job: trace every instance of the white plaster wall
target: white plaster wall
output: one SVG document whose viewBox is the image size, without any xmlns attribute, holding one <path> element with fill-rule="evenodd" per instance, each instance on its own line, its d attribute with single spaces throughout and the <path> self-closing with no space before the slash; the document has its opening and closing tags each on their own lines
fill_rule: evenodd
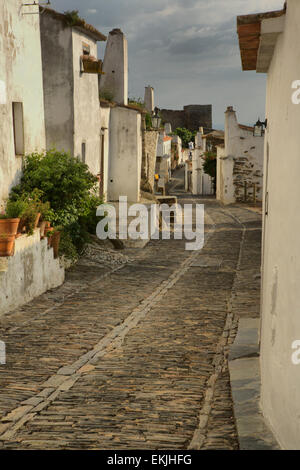
<svg viewBox="0 0 300 470">
<path fill-rule="evenodd" d="M 226 204 L 236 203 L 239 196 L 244 195 L 244 181 L 248 182 L 249 197 L 251 197 L 249 192 L 253 193 L 253 183 L 257 184 L 257 200 L 263 201 L 263 175 L 264 145 L 264 137 L 253 137 L 253 130 L 244 129 L 240 128 L 234 111 L 227 110 L 225 114 L 225 150 L 219 153 L 217 165 L 219 176 L 217 176 L 217 199 Z M 243 162 L 241 174 L 234 174 L 239 167 L 236 162 Z M 238 189 L 239 193 L 237 193 L 237 182 L 242 186 Z"/>
<path fill-rule="evenodd" d="M 69 152 L 74 156 L 74 98 L 73 55 L 72 28 L 66 27 L 61 20 L 52 17 L 51 13 L 45 13 L 40 16 L 41 41 L 42 55 L 43 78 L 45 115 L 46 137 L 47 150 L 54 149 Z"/>
<path fill-rule="evenodd" d="M 176 144 L 177 146 L 179 156 L 179 160 L 178 163 L 180 166 L 183 162 L 182 142 L 182 141 L 180 137 L 175 135 L 172 139 L 172 142 Z"/>
<path fill-rule="evenodd" d="M 101 107 L 100 115 L 101 119 L 101 130 L 103 134 L 104 140 L 104 156 L 103 160 L 104 166 L 104 184 L 103 186 L 104 190 L 104 194 L 107 198 L 108 191 L 109 171 L 109 154 L 110 150 L 109 146 L 110 134 L 109 130 L 110 126 L 110 107 Z"/>
<path fill-rule="evenodd" d="M 0 287 L 0 315 L 12 310 L 30 301 L 48 290 L 60 286 L 64 281 L 64 269 L 60 267 L 59 260 L 53 258 L 53 248 L 49 249 L 47 240 L 40 240 L 40 232 L 38 228 L 33 235 L 28 238 L 26 234 L 15 241 L 15 253 L 13 257 L 5 258 L 1 258 Z"/>
<path fill-rule="evenodd" d="M 193 151 L 192 168 L 192 194 L 197 195 L 203 194 L 202 193 L 202 166 L 200 161 L 201 149 L 196 149 Z"/>
<path fill-rule="evenodd" d="M 203 139 L 203 134 L 199 131 L 195 137 L 195 150 L 193 151 L 192 170 L 192 193 L 195 195 L 209 196 L 214 194 L 212 179 L 209 175 L 204 172 L 203 167 L 204 162 L 203 157 L 206 150 L 206 139 Z"/>
<path fill-rule="evenodd" d="M 216 195 L 216 199 L 220 201 L 221 201 L 222 196 L 224 191 L 223 186 L 224 177 L 223 176 L 223 164 L 222 160 L 225 155 L 225 148 L 221 146 L 217 146 L 217 174 Z"/>
<path fill-rule="evenodd" d="M 170 123 L 166 123 L 164 126 L 165 131 L 166 135 L 170 135 L 172 132 L 172 127 Z"/>
<path fill-rule="evenodd" d="M 170 158 L 171 160 L 172 150 L 172 140 L 168 140 L 163 142 L 163 156 L 166 155 L 168 155 Z"/>
<path fill-rule="evenodd" d="M 24 2 L 20 0 L 8 0 L 0 2 L 0 79 L 2 90 L 0 101 L 0 204 L 8 195 L 11 188 L 20 181 L 23 157 L 15 157 L 12 112 L 12 102 L 23 102 L 24 121 L 25 153 L 29 153 L 45 149 L 45 132 L 42 75 L 40 36 L 39 21 L 39 14 L 23 15 L 22 13 L 38 12 L 38 7 L 20 7 Z M 2 92 L 5 86 L 6 93 Z"/>
<path fill-rule="evenodd" d="M 294 105 L 291 100 L 292 91 L 291 87 L 292 81 L 300 79 L 300 50 L 297 46 L 300 35 L 300 4 L 298 0 L 288 0 L 285 31 L 279 36 L 268 75 L 266 113 L 268 120 L 268 128 L 266 137 L 269 147 L 269 163 L 265 191 L 269 193 L 268 214 L 265 218 L 264 229 L 262 321 L 261 342 L 262 399 L 263 412 L 273 429 L 282 446 L 287 449 L 300 449 L 300 367 L 292 364 L 292 342 L 300 339 L 300 255 L 299 240 L 300 218 L 300 186 L 299 182 L 300 166 L 300 105 Z"/>
<path fill-rule="evenodd" d="M 73 64 L 74 86 L 74 155 L 82 158 L 82 144 L 85 143 L 86 151 L 85 163 L 89 166 L 90 171 L 95 175 L 100 174 L 100 158 L 101 154 L 100 141 L 100 116 L 99 93 L 98 74 L 80 73 L 80 57 L 83 53 L 83 43 L 90 45 L 90 55 L 97 58 L 97 42 L 75 28 L 73 28 L 72 36 L 73 50 Z"/>
<path fill-rule="evenodd" d="M 141 115 L 137 111 L 124 107 L 113 107 L 110 113 L 110 139 L 109 170 L 108 197 L 109 201 L 117 201 L 120 196 L 128 196 L 128 201 L 137 202 L 140 198 L 140 189 L 142 150 Z"/>
<path fill-rule="evenodd" d="M 233 183 L 233 176 L 234 160 L 232 156 L 226 156 L 223 148 L 222 151 L 218 151 L 217 160 L 217 199 L 224 204 L 231 204 L 236 202 L 235 193 L 235 189 Z"/>
</svg>

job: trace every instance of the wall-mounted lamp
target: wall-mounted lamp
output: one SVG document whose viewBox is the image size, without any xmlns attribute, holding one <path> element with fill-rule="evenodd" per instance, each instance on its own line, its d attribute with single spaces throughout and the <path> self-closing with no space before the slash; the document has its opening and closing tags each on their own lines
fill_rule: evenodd
<svg viewBox="0 0 300 470">
<path fill-rule="evenodd" d="M 264 131 L 267 127 L 267 119 L 263 122 L 259 121 L 261 120 L 259 118 L 256 124 L 255 123 L 253 135 L 256 137 L 261 137 L 264 133 Z"/>
<path fill-rule="evenodd" d="M 160 129 L 162 119 L 161 121 L 161 119 L 159 115 L 159 108 L 156 107 L 154 111 L 155 111 L 155 113 L 152 117 L 152 127 L 157 130 Z"/>
</svg>

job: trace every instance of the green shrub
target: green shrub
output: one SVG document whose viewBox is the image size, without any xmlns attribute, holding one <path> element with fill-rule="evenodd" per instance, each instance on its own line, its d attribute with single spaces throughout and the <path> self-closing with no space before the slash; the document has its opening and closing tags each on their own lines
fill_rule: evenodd
<svg viewBox="0 0 300 470">
<path fill-rule="evenodd" d="M 204 157 L 204 161 L 203 168 L 204 172 L 212 177 L 214 186 L 214 191 L 216 191 L 216 184 L 217 164 L 217 155 L 213 152 L 205 152 Z"/>
<path fill-rule="evenodd" d="M 66 246 L 71 240 L 72 246 L 68 251 L 72 252 L 74 246 L 79 254 L 89 239 L 89 233 L 95 233 L 97 222 L 96 209 L 103 201 L 96 196 L 97 178 L 90 173 L 87 165 L 72 157 L 68 153 L 52 150 L 45 153 L 35 153 L 26 156 L 23 174 L 20 184 L 12 189 L 10 201 L 24 200 L 30 203 L 26 213 L 32 225 L 34 211 L 42 214 L 43 220 L 50 221 L 54 227 L 60 226 L 64 227 L 66 242 L 61 245 Z"/>
<path fill-rule="evenodd" d="M 65 18 L 66 23 L 70 26 L 82 26 L 85 24 L 85 20 L 82 19 L 79 15 L 79 11 L 77 10 L 72 10 L 70 11 L 66 11 L 64 12 Z"/>
<path fill-rule="evenodd" d="M 197 131 L 193 132 L 188 129 L 184 128 L 176 128 L 174 132 L 174 134 L 179 136 L 180 137 L 182 141 L 182 145 L 184 148 L 188 148 L 188 144 L 195 139 L 196 132 Z"/>
<path fill-rule="evenodd" d="M 8 200 L 7 202 L 5 214 L 6 218 L 13 218 L 11 219 L 17 218 L 21 218 L 24 214 L 26 210 L 28 205 L 26 201 L 21 199 L 19 199 L 15 201 Z"/>
<path fill-rule="evenodd" d="M 101 92 L 99 94 L 100 99 L 102 99 L 109 102 L 113 102 L 114 100 L 114 93 L 109 90 L 101 90 Z"/>
<path fill-rule="evenodd" d="M 52 150 L 45 153 L 34 153 L 25 157 L 25 166 L 21 183 L 12 190 L 11 199 L 18 197 L 24 193 L 29 194 L 36 190 L 40 191 L 42 202 L 49 202 L 53 211 L 62 211 L 68 208 L 75 208 L 79 215 L 83 215 L 86 209 L 90 191 L 94 189 L 98 179 L 89 172 L 88 166 L 68 154 L 68 153 Z"/>
<path fill-rule="evenodd" d="M 146 129 L 148 130 L 152 129 L 152 118 L 150 113 L 147 113 L 145 118 L 146 122 Z"/>
<path fill-rule="evenodd" d="M 84 216 L 80 217 L 80 224 L 85 227 L 88 233 L 95 234 L 96 232 L 96 228 L 98 223 L 101 219 L 101 217 L 97 217 L 96 214 L 97 209 L 102 203 L 103 205 L 103 200 L 99 197 L 95 195 L 91 195 L 87 209 L 86 213 Z"/>
<path fill-rule="evenodd" d="M 68 259 L 72 261 L 76 261 L 78 254 L 77 250 L 73 242 L 71 235 L 67 231 L 63 230 L 61 233 L 60 243 L 59 248 L 59 255 L 61 256 L 63 255 Z"/>
</svg>

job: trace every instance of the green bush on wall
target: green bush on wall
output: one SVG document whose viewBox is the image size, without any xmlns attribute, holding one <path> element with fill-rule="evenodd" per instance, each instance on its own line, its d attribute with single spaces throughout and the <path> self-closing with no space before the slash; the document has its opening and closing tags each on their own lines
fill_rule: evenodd
<svg viewBox="0 0 300 470">
<path fill-rule="evenodd" d="M 26 156 L 21 183 L 13 188 L 10 195 L 10 201 L 18 201 L 38 192 L 42 204 L 49 203 L 45 211 L 44 218 L 50 221 L 54 227 L 61 226 L 67 235 L 62 237 L 66 244 L 71 242 L 79 254 L 89 238 L 89 233 L 95 234 L 96 226 L 98 222 L 96 215 L 96 209 L 103 202 L 97 195 L 97 178 L 90 173 L 88 166 L 72 156 L 68 153 L 51 150 L 44 153 L 33 153 Z M 74 253 L 73 247 L 69 247 L 69 252 Z"/>
</svg>

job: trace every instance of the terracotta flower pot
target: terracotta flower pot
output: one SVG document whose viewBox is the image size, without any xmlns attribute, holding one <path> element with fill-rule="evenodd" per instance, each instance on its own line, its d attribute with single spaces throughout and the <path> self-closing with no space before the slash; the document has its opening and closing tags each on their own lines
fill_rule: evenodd
<svg viewBox="0 0 300 470">
<path fill-rule="evenodd" d="M 41 221 L 39 225 L 40 231 L 41 240 L 42 239 L 44 239 L 45 235 L 45 231 L 47 222 L 46 221 L 42 221 L 42 223 Z"/>
<path fill-rule="evenodd" d="M 51 238 L 51 247 L 53 248 L 54 254 L 54 258 L 57 259 L 59 255 L 59 248 L 61 233 L 57 231 L 55 232 L 54 232 Z"/>
<path fill-rule="evenodd" d="M 48 241 L 48 245 L 50 248 L 51 244 L 51 241 L 52 235 L 47 236 L 49 235 L 47 234 L 53 232 L 54 229 L 51 227 L 46 227 L 45 229 L 44 236 L 47 237 Z"/>
<path fill-rule="evenodd" d="M 103 63 L 102 61 L 92 57 L 88 57 L 82 56 L 82 60 L 83 68 L 85 73 L 89 73 L 102 74 L 102 69 Z"/>
<path fill-rule="evenodd" d="M 25 230 L 26 218 L 22 217 L 20 220 L 17 232 L 16 238 L 18 238 L 22 235 Z"/>
<path fill-rule="evenodd" d="M 34 227 L 35 230 L 38 226 L 41 215 L 39 212 L 36 216 Z"/>
<path fill-rule="evenodd" d="M 0 236 L 0 257 L 6 257 L 13 256 L 14 250 L 15 236 L 13 235 L 6 235 L 4 236 Z"/>
<path fill-rule="evenodd" d="M 15 236 L 17 234 L 18 228 L 20 222 L 20 218 L 16 218 L 14 219 L 0 219 L 0 235 L 2 234 Z"/>
</svg>

